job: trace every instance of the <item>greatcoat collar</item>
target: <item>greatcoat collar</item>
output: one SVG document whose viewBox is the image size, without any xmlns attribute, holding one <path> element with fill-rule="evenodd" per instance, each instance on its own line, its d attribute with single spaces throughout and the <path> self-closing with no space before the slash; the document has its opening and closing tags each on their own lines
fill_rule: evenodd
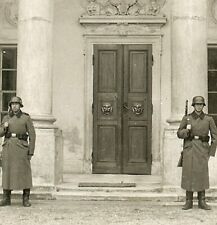
<svg viewBox="0 0 217 225">
<path fill-rule="evenodd" d="M 198 115 L 195 111 L 191 113 L 191 115 L 193 118 L 193 119 L 197 120 L 195 119 L 201 118 L 199 119 L 203 120 L 205 116 L 205 113 L 203 111 Z"/>
<path fill-rule="evenodd" d="M 15 113 L 12 112 L 14 111 L 9 111 L 9 116 L 12 117 L 15 115 L 16 116 L 18 117 L 16 118 L 20 118 L 22 114 L 22 111 L 20 109 L 19 112 L 15 114 Z"/>
</svg>

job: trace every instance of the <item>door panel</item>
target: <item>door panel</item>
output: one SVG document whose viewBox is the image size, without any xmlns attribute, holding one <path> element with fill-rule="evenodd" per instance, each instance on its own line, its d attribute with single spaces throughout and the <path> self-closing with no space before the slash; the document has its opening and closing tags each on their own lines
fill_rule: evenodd
<svg viewBox="0 0 217 225">
<path fill-rule="evenodd" d="M 98 126 L 98 131 L 97 131 L 99 135 L 98 136 L 98 147 L 99 151 L 97 151 L 97 161 L 100 162 L 114 162 L 116 159 L 116 133 L 117 129 L 116 126 L 107 126 L 103 125 L 105 126 Z"/>
<path fill-rule="evenodd" d="M 98 82 L 99 92 L 104 93 L 116 92 L 116 88 L 117 75 L 116 66 L 118 53 L 115 51 L 108 50 L 110 51 L 108 51 L 102 50 L 100 51 L 99 52 L 99 72 L 100 76 L 98 76 Z"/>
<path fill-rule="evenodd" d="M 120 108 L 121 102 L 121 98 L 118 97 L 121 96 L 122 81 L 121 83 L 122 75 L 122 54 L 121 46 L 115 45 L 94 45 L 94 86 L 93 119 L 93 130 L 94 128 L 93 137 L 93 173 L 120 173 L 121 168 L 120 165 L 121 143 L 121 112 Z"/>
<path fill-rule="evenodd" d="M 123 143 L 124 147 L 123 154 L 123 173 L 132 174 L 151 174 L 151 131 L 152 109 L 151 95 L 152 91 L 151 89 L 152 85 L 151 78 L 151 58 L 152 60 L 151 46 L 147 45 L 125 45 L 124 48 L 124 65 L 129 65 L 124 67 L 124 100 L 128 105 L 128 111 L 123 116 Z"/>
<path fill-rule="evenodd" d="M 129 70 L 130 70 L 128 75 L 129 75 L 130 82 L 129 83 L 129 92 L 131 93 L 146 92 L 147 88 L 147 70 L 146 72 L 147 66 L 146 68 L 147 62 L 147 52 L 141 51 L 136 51 L 128 49 L 125 48 L 126 54 L 130 54 L 129 55 L 125 55 L 127 62 L 127 64 L 128 62 L 130 67 Z"/>
<path fill-rule="evenodd" d="M 147 130 L 145 127 L 141 127 L 129 126 L 129 157 L 128 159 L 129 163 L 133 163 L 142 162 L 142 163 L 146 162 L 146 153 L 144 150 L 144 146 L 148 145 L 147 144 L 146 142 Z"/>
<path fill-rule="evenodd" d="M 94 52 L 95 61 L 94 68 L 94 108 L 93 112 L 94 126 L 93 166 L 93 173 L 115 173 L 138 174 L 151 174 L 151 134 L 152 116 L 151 89 L 152 85 L 151 76 L 151 70 L 152 54 L 150 45 L 94 45 Z"/>
</svg>

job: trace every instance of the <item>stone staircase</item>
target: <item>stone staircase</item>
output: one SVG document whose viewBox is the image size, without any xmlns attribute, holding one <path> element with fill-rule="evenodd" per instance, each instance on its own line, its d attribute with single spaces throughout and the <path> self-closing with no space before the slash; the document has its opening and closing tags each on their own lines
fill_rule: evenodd
<svg viewBox="0 0 217 225">
<path fill-rule="evenodd" d="M 183 199 L 183 193 L 171 192 L 165 192 L 162 187 L 162 182 L 160 176 L 141 175 L 114 175 L 96 174 L 86 175 L 64 175 L 64 182 L 56 187 L 56 192 L 53 193 L 53 198 L 58 199 L 85 200 L 138 200 L 161 201 L 179 201 Z"/>
</svg>

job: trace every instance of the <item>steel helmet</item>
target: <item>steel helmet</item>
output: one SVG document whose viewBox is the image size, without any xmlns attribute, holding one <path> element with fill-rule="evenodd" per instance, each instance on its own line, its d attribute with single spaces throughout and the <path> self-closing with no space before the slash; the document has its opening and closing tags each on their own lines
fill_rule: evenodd
<svg viewBox="0 0 217 225">
<path fill-rule="evenodd" d="M 13 96 L 9 102 L 9 106 L 11 106 L 12 103 L 19 103 L 21 108 L 22 106 L 23 108 L 22 99 L 20 97 L 16 96 L 14 96 L 14 98 Z"/>
<path fill-rule="evenodd" d="M 204 104 L 202 105 L 206 106 L 204 97 L 200 96 L 195 96 L 194 98 L 193 96 L 192 102 L 192 106 L 194 106 L 196 104 Z"/>
</svg>

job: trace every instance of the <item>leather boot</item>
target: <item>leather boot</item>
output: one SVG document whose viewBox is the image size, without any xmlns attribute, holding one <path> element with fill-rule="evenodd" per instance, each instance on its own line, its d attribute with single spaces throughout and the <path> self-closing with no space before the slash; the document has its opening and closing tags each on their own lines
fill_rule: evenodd
<svg viewBox="0 0 217 225">
<path fill-rule="evenodd" d="M 29 203 L 30 189 L 24 189 L 23 192 L 23 206 L 26 207 L 30 207 L 31 205 L 30 201 Z"/>
<path fill-rule="evenodd" d="M 3 189 L 3 197 L 0 203 L 0 206 L 4 206 L 11 205 L 11 190 Z"/>
<path fill-rule="evenodd" d="M 204 191 L 198 192 L 198 208 L 206 210 L 211 210 L 211 208 L 207 203 L 206 205 L 205 196 L 205 189 Z"/>
<path fill-rule="evenodd" d="M 193 206 L 193 192 L 189 191 L 186 191 L 186 200 L 185 204 L 182 208 L 183 210 L 187 210 L 192 208 Z"/>
</svg>

